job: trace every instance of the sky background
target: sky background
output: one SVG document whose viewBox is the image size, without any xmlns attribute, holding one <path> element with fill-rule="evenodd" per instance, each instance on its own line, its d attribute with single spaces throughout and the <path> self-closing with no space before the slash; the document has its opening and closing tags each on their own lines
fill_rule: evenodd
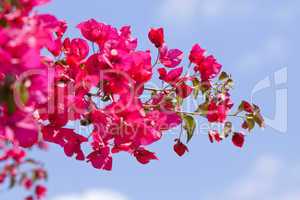
<svg viewBox="0 0 300 200">
<path fill-rule="evenodd" d="M 92 18 L 117 26 L 132 25 L 133 35 L 139 39 L 139 49 L 148 49 L 152 45 L 148 42 L 147 35 L 149 27 L 164 27 L 168 46 L 182 49 L 187 55 L 192 45 L 198 42 L 211 53 L 215 55 L 225 71 L 230 72 L 236 81 L 233 97 L 235 101 L 251 98 L 263 108 L 263 113 L 270 123 L 264 130 L 255 129 L 253 133 L 246 138 L 246 146 L 241 150 L 234 147 L 229 140 L 219 144 L 210 144 L 206 135 L 196 135 L 189 145 L 190 153 L 180 159 L 172 151 L 174 135 L 168 134 L 158 143 L 149 148 L 158 154 L 160 160 L 144 166 L 136 162 L 134 158 L 126 154 L 114 155 L 113 172 L 97 171 L 85 163 L 78 162 L 65 156 L 62 149 L 52 145 L 49 152 L 33 152 L 32 155 L 43 160 L 50 174 L 48 200 L 142 200 L 165 199 L 180 200 L 184 199 L 199 200 L 300 200 L 300 180 L 299 133 L 297 123 L 299 119 L 299 92 L 297 79 L 300 71 L 297 61 L 299 57 L 300 1 L 294 0 L 279 1 L 267 0 L 155 0 L 148 1 L 134 0 L 123 1 L 79 0 L 54 0 L 49 5 L 41 7 L 40 11 L 52 13 L 61 19 L 65 19 L 69 25 L 68 33 L 74 37 L 79 36 L 79 32 L 75 27 L 79 22 Z M 0 200 L 22 199 L 23 192 L 18 190 L 11 192 L 1 192 Z M 266 88 L 252 95 L 254 88 Z M 288 88 L 288 102 L 285 101 Z M 285 121 L 289 122 L 285 131 Z M 197 123 L 206 123 L 203 119 Z"/>
</svg>

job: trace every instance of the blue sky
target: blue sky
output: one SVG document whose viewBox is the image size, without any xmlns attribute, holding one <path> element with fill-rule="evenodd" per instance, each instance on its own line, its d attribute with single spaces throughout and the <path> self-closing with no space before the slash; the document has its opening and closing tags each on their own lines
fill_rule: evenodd
<svg viewBox="0 0 300 200">
<path fill-rule="evenodd" d="M 166 199 L 179 200 L 183 199 L 224 200 L 300 200 L 300 179 L 299 136 L 297 124 L 299 109 L 297 105 L 299 96 L 296 79 L 300 71 L 295 60 L 299 57 L 300 38 L 299 40 L 300 2 L 296 0 L 277 1 L 269 0 L 161 0 L 143 1 L 133 0 L 127 1 L 73 0 L 55 1 L 43 7 L 39 11 L 54 13 L 58 18 L 65 19 L 69 25 L 69 34 L 75 37 L 80 34 L 74 27 L 81 21 L 92 18 L 120 27 L 122 25 L 132 25 L 133 33 L 139 40 L 139 49 L 147 49 L 151 46 L 146 38 L 149 27 L 164 26 L 169 47 L 177 47 L 187 52 L 194 43 L 198 42 L 216 56 L 226 71 L 231 72 L 237 84 L 233 92 L 234 100 L 250 99 L 253 88 L 265 88 L 254 94 L 254 101 L 261 106 L 270 126 L 262 130 L 256 129 L 251 136 L 247 137 L 246 146 L 241 150 L 232 146 L 229 141 L 217 145 L 208 143 L 207 136 L 197 134 L 189 146 L 191 152 L 183 158 L 178 158 L 172 150 L 174 135 L 167 134 L 160 142 L 150 147 L 159 155 L 160 160 L 145 166 L 140 165 L 131 157 L 123 153 L 114 157 L 114 168 L 112 172 L 97 171 L 88 165 L 66 157 L 61 149 L 53 146 L 48 153 L 34 152 L 32 154 L 44 161 L 50 174 L 48 200 L 141 200 Z M 20 199 L 23 192 L 17 191 L 1 193 L 2 200 Z M 286 119 L 288 123 L 288 129 L 284 131 Z M 288 97 L 284 96 L 288 88 Z M 284 116 L 287 110 L 288 116 Z"/>
</svg>

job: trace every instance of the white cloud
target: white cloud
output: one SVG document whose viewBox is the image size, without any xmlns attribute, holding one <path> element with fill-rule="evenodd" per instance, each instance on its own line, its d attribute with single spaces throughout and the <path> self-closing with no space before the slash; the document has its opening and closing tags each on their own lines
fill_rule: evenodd
<svg viewBox="0 0 300 200">
<path fill-rule="evenodd" d="M 109 190 L 98 190 L 92 189 L 94 190 L 89 190 L 82 193 L 74 194 L 67 194 L 58 196 L 51 199 L 52 200 L 127 200 L 129 199 L 125 196 L 117 192 Z"/>
<path fill-rule="evenodd" d="M 300 190 L 299 185 L 300 181 L 300 177 L 299 173 L 295 173 L 299 167 L 298 164 L 292 163 L 287 163 L 273 156 L 262 156 L 257 160 L 249 171 L 246 171 L 246 176 L 241 178 L 237 180 L 233 183 L 228 188 L 221 192 L 217 192 L 218 195 L 208 197 L 207 200 L 215 200 L 219 199 L 226 200 L 293 200 L 300 200 Z"/>
</svg>

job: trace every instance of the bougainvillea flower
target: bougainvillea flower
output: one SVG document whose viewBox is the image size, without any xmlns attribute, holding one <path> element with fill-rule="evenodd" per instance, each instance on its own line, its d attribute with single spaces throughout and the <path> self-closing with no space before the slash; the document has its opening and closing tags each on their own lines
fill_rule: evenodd
<svg viewBox="0 0 300 200">
<path fill-rule="evenodd" d="M 242 101 L 240 107 L 241 105 L 240 109 L 245 111 L 249 113 L 253 113 L 254 112 L 254 108 L 253 107 L 250 103 L 246 101 Z"/>
<path fill-rule="evenodd" d="M 221 138 L 219 133 L 216 131 L 209 131 L 209 134 L 208 134 L 210 142 L 213 143 L 214 141 L 219 142 L 223 139 Z"/>
<path fill-rule="evenodd" d="M 29 196 L 24 199 L 26 200 L 34 200 L 34 197 L 33 196 Z"/>
<path fill-rule="evenodd" d="M 51 142 L 59 145 L 63 147 L 65 144 L 66 143 L 64 139 L 64 135 L 69 133 L 72 134 L 73 130 L 58 128 L 54 127 L 56 126 L 51 126 L 47 125 L 49 126 L 43 126 L 41 131 L 43 135 L 43 139 L 48 142 Z"/>
<path fill-rule="evenodd" d="M 164 122 L 164 126 L 162 127 L 166 128 L 161 130 L 168 130 L 176 127 L 182 123 L 182 119 L 180 115 L 178 113 L 170 111 L 166 111 L 164 114 L 166 115 L 166 120 Z"/>
<path fill-rule="evenodd" d="M 191 52 L 190 53 L 189 58 L 190 62 L 196 64 L 200 64 L 205 58 L 205 50 L 201 48 L 199 44 L 195 44 L 192 48 Z"/>
<path fill-rule="evenodd" d="M 23 182 L 22 183 L 26 190 L 27 188 L 27 190 L 32 189 L 30 188 L 34 185 L 33 184 L 32 180 L 28 178 L 24 178 Z"/>
<path fill-rule="evenodd" d="M 110 171 L 112 168 L 112 159 L 109 147 L 105 147 L 98 150 L 96 150 L 91 153 L 87 156 L 88 162 L 91 162 L 92 166 L 97 169 L 101 169 L 108 170 Z"/>
<path fill-rule="evenodd" d="M 78 38 L 70 40 L 69 38 L 66 38 L 63 43 L 64 50 L 67 57 L 67 62 L 71 64 L 77 63 L 81 61 L 85 58 L 86 58 L 89 52 L 89 47 L 86 41 L 82 39 Z"/>
<path fill-rule="evenodd" d="M 62 38 L 65 33 L 67 29 L 67 23 L 64 21 L 58 21 L 59 24 L 57 29 L 56 34 L 58 38 Z"/>
<path fill-rule="evenodd" d="M 183 58 L 183 52 L 181 50 L 177 49 L 167 49 L 169 48 L 165 45 L 159 49 L 160 55 L 159 53 L 160 59 L 160 63 L 167 67 L 172 68 L 173 68 L 179 65 L 181 62 Z"/>
<path fill-rule="evenodd" d="M 142 164 L 147 164 L 152 160 L 158 160 L 158 159 L 154 153 L 147 150 L 141 147 L 142 148 L 138 148 L 140 149 L 135 150 L 134 155 L 138 161 Z"/>
<path fill-rule="evenodd" d="M 188 97 L 193 91 L 193 89 L 184 82 L 181 82 L 180 84 L 176 86 L 176 94 L 182 98 L 184 99 Z"/>
<path fill-rule="evenodd" d="M 130 69 L 129 68 L 128 72 L 131 78 L 139 83 L 144 83 L 148 81 L 152 78 L 152 72 L 151 59 L 151 55 L 149 51 L 144 51 L 146 52 L 140 51 L 137 52 L 132 54 L 131 53 L 132 59 L 132 61 Z"/>
<path fill-rule="evenodd" d="M 232 139 L 233 144 L 238 147 L 241 148 L 243 147 L 244 143 L 245 137 L 243 133 L 234 133 Z"/>
<path fill-rule="evenodd" d="M 11 117 L 6 119 L 2 117 L 0 124 L 0 135 L 10 137 L 14 139 L 16 143 L 22 147 L 26 148 L 31 147 L 38 142 L 38 127 L 37 123 L 32 117 L 30 114 L 24 113 L 20 111 L 16 111 L 13 116 L 9 116 Z M 7 113 L 2 113 L 5 114 Z"/>
<path fill-rule="evenodd" d="M 17 141 L 18 141 L 20 146 L 26 148 L 31 147 L 38 142 L 38 134 L 37 125 L 33 122 L 28 123 L 23 121 L 24 122 L 18 122 L 15 127 L 13 131 L 14 131 L 14 136 Z"/>
<path fill-rule="evenodd" d="M 228 110 L 225 104 L 218 104 L 214 101 L 211 101 L 209 105 L 208 106 L 207 118 L 209 122 L 219 122 L 221 123 L 225 121 L 227 117 L 227 114 Z"/>
<path fill-rule="evenodd" d="M 111 39 L 115 39 L 119 38 L 117 29 L 113 28 L 112 26 L 104 24 L 105 23 L 97 22 L 96 20 L 92 19 L 89 20 L 81 23 L 76 27 L 79 28 L 82 34 L 86 39 L 96 43 L 101 47 L 103 47 L 105 43 L 106 42 Z"/>
<path fill-rule="evenodd" d="M 35 189 L 35 193 L 38 200 L 39 200 L 45 197 L 46 196 L 47 188 L 41 185 L 37 185 Z"/>
<path fill-rule="evenodd" d="M 65 134 L 64 137 L 66 141 L 66 143 L 64 146 L 64 151 L 67 156 L 72 157 L 75 153 L 77 161 L 78 160 L 84 160 L 85 158 L 84 154 L 81 148 L 81 144 L 88 141 L 89 140 L 85 137 L 75 133 L 71 133 L 73 134 Z"/>
<path fill-rule="evenodd" d="M 151 28 L 148 35 L 149 40 L 154 44 L 156 48 L 161 48 L 164 43 L 164 32 L 163 28 Z"/>
<path fill-rule="evenodd" d="M 159 78 L 167 83 L 168 83 L 172 84 L 177 83 L 177 82 L 183 71 L 183 67 L 180 67 L 169 71 L 168 73 L 165 68 L 159 68 L 158 71 L 160 75 L 160 77 Z"/>
<path fill-rule="evenodd" d="M 79 28 L 83 36 L 87 39 L 93 42 L 97 42 L 97 41 L 101 36 L 101 24 L 99 24 L 96 20 L 92 19 L 89 20 L 81 23 L 76 27 Z"/>
<path fill-rule="evenodd" d="M 62 47 L 62 43 L 60 38 L 57 39 L 52 43 L 49 45 L 48 45 L 47 49 L 56 57 L 60 55 L 61 53 Z"/>
<path fill-rule="evenodd" d="M 0 157 L 0 161 L 3 161 L 8 159 L 9 158 L 13 159 L 16 163 L 21 163 L 25 157 L 26 155 L 25 151 L 20 148 L 16 147 L 17 148 L 10 149 L 4 152 L 4 154 Z"/>
<path fill-rule="evenodd" d="M 196 71 L 200 73 L 202 81 L 210 80 L 210 79 L 214 78 L 220 73 L 222 65 L 219 64 L 213 56 L 207 56 L 200 64 L 199 62 L 195 68 L 194 67 L 195 71 Z"/>
<path fill-rule="evenodd" d="M 179 139 L 176 139 L 175 142 L 176 142 L 173 148 L 174 150 L 177 154 L 177 155 L 181 157 L 182 156 L 187 152 L 189 151 L 186 145 L 182 143 Z"/>
</svg>

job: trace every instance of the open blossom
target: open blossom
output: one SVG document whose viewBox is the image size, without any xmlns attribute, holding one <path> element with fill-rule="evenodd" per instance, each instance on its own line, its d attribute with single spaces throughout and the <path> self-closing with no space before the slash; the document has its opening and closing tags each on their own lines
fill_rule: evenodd
<svg viewBox="0 0 300 200">
<path fill-rule="evenodd" d="M 94 168 L 98 169 L 111 170 L 112 168 L 112 159 L 109 147 L 105 147 L 94 151 L 87 156 L 88 161 L 92 164 Z"/>
<path fill-rule="evenodd" d="M 159 49 L 160 63 L 167 67 L 172 68 L 173 68 L 179 65 L 181 62 L 183 58 L 183 52 L 181 50 L 177 49 L 167 49 L 169 48 L 165 45 Z"/>
<path fill-rule="evenodd" d="M 223 104 L 219 104 L 219 105 L 214 101 L 213 101 L 209 104 L 208 109 L 207 118 L 209 122 L 224 122 L 226 120 L 227 116 L 227 109 L 225 105 Z"/>
<path fill-rule="evenodd" d="M 138 148 L 140 149 L 135 150 L 134 155 L 138 161 L 142 164 L 147 164 L 152 160 L 158 160 L 158 159 L 154 153 L 147 150 L 143 148 Z"/>
<path fill-rule="evenodd" d="M 89 20 L 81 23 L 76 27 L 79 28 L 83 36 L 87 39 L 93 42 L 97 42 L 98 39 L 101 35 L 101 24 L 99 24 L 96 20 L 92 19 Z"/>
<path fill-rule="evenodd" d="M 194 68 L 195 71 L 200 73 L 201 79 L 202 81 L 206 81 L 210 80 L 214 78 L 220 73 L 222 65 L 218 63 L 214 56 L 212 55 L 206 56 L 205 53 L 206 51 L 200 47 L 201 46 L 197 44 L 195 45 L 194 45 L 190 53 L 189 58 L 190 62 L 196 64 L 196 65 Z"/>
<path fill-rule="evenodd" d="M 204 81 L 206 81 L 216 77 L 220 72 L 222 67 L 216 60 L 213 56 L 209 56 L 205 58 L 204 59 L 202 62 L 196 64 L 198 65 L 195 67 L 195 71 L 196 71 L 200 72 L 201 78 Z"/>
<path fill-rule="evenodd" d="M 90 20 L 80 23 L 77 27 L 79 28 L 83 36 L 87 39 L 98 44 L 101 47 L 103 47 L 106 42 L 110 40 L 116 39 L 118 38 L 118 34 L 117 29 L 111 26 L 97 21 L 93 19 L 90 19 Z"/>
<path fill-rule="evenodd" d="M 168 72 L 167 71 L 165 68 L 159 68 L 158 71 L 160 76 L 159 78 L 167 83 L 172 84 L 176 84 L 178 81 L 183 71 L 183 67 L 178 67 L 180 68 L 173 69 Z"/>
<path fill-rule="evenodd" d="M 87 142 L 87 138 L 82 136 L 75 133 L 68 135 L 65 136 L 65 140 L 67 141 L 65 145 L 64 146 L 64 151 L 67 156 L 72 157 L 75 153 L 77 161 L 78 160 L 85 160 L 85 157 L 83 152 L 81 148 L 81 144 L 85 142 Z"/>
<path fill-rule="evenodd" d="M 218 97 L 218 101 L 213 100 L 208 104 L 207 117 L 208 121 L 211 122 L 215 122 L 224 123 L 227 118 L 228 113 L 231 109 L 233 105 L 233 102 L 232 102 L 229 94 L 228 93 L 226 94 L 220 94 Z"/>
<path fill-rule="evenodd" d="M 29 17 L 23 22 L 22 26 L 14 26 L 15 21 L 7 21 L 12 26 L 9 28 L 5 28 L 0 31 L 0 49 L 1 57 L 4 58 L 0 60 L 1 66 L 1 72 L 9 73 L 10 74 L 14 73 L 19 74 L 25 70 L 32 69 L 36 68 L 43 69 L 42 58 L 41 60 L 40 50 L 44 47 L 52 45 L 55 41 L 53 38 L 53 34 L 58 28 L 58 21 L 55 17 L 47 15 L 37 15 L 35 16 Z"/>
<path fill-rule="evenodd" d="M 189 58 L 190 62 L 196 64 L 200 64 L 205 58 L 205 50 L 201 48 L 199 44 L 195 44 L 192 48 L 191 52 L 190 53 Z"/>
<path fill-rule="evenodd" d="M 70 40 L 69 38 L 66 38 L 63 43 L 63 47 L 65 52 L 66 58 L 68 63 L 73 64 L 79 63 L 81 61 L 85 58 L 86 58 L 89 52 L 89 47 L 86 41 L 82 39 L 79 38 Z"/>
</svg>

